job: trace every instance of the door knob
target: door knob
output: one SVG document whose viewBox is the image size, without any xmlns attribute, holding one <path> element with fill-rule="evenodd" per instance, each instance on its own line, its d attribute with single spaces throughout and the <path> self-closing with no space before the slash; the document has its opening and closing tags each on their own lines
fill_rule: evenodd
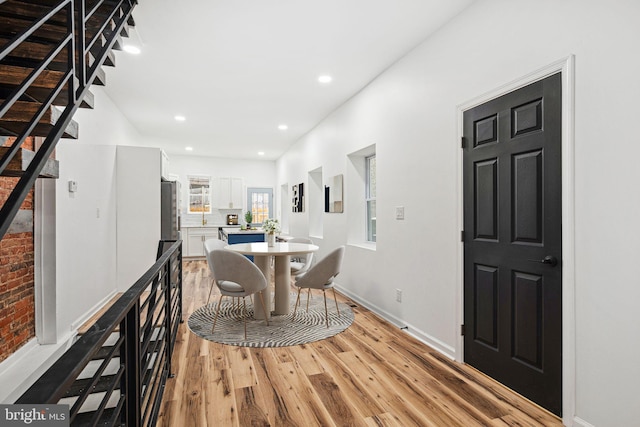
<svg viewBox="0 0 640 427">
<path fill-rule="evenodd" d="M 558 261 L 556 257 L 548 255 L 549 256 L 545 256 L 542 260 L 537 260 L 529 259 L 529 261 L 542 263 L 543 264 L 547 264 L 553 267 L 557 265 Z"/>
</svg>

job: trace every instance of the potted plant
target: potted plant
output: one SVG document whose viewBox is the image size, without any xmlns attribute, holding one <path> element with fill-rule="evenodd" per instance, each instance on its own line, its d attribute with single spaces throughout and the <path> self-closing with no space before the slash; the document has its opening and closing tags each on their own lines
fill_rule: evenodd
<svg viewBox="0 0 640 427">
<path fill-rule="evenodd" d="M 250 210 L 246 212 L 244 216 L 246 223 L 246 227 L 248 230 L 251 229 L 251 224 L 253 217 L 252 218 L 252 213 Z"/>
<path fill-rule="evenodd" d="M 264 221 L 262 226 L 263 230 L 267 233 L 267 238 L 268 246 L 274 246 L 275 242 L 275 233 L 280 233 L 280 225 L 278 220 L 269 218 Z"/>
</svg>

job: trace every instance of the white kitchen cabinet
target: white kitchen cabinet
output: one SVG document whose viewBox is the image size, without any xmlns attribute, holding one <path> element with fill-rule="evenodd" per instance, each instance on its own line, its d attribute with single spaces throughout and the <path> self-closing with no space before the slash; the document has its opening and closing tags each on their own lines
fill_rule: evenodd
<svg viewBox="0 0 640 427">
<path fill-rule="evenodd" d="M 218 209 L 243 209 L 243 178 L 223 177 L 217 178 L 217 189 L 218 189 L 216 197 L 217 202 L 216 205 Z"/>
<path fill-rule="evenodd" d="M 183 247 L 184 255 L 186 257 L 205 257 L 204 244 L 205 241 L 212 238 L 218 238 L 218 227 L 190 227 L 182 229 L 186 232 L 186 239 L 183 240 L 183 246 L 186 241 L 186 248 Z"/>
</svg>

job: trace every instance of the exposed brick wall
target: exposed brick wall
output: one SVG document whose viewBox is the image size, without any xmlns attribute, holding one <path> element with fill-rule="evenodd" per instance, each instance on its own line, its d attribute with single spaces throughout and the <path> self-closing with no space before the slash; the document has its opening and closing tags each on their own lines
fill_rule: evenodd
<svg viewBox="0 0 640 427">
<path fill-rule="evenodd" d="M 34 256 L 33 231 L 25 233 L 6 234 L 0 242 L 0 361 L 4 360 L 28 341 L 35 336 L 34 276 Z M 4 203 L 17 182 L 17 178 L 0 177 L 0 205 Z M 21 209 L 33 210 L 33 189 L 23 203 Z M 23 145 L 24 148 L 33 149 L 33 139 L 29 137 Z M 13 141 L 9 140 L 4 143 L 8 145 Z"/>
</svg>

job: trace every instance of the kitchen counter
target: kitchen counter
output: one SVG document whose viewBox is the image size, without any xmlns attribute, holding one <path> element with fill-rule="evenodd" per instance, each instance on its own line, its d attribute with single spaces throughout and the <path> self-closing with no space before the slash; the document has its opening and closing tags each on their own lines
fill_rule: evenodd
<svg viewBox="0 0 640 427">
<path fill-rule="evenodd" d="M 205 228 L 209 227 L 214 228 L 240 228 L 240 225 L 230 225 L 217 223 L 213 224 L 208 223 L 204 225 L 201 225 L 203 224 L 196 222 L 192 222 L 194 223 L 185 223 L 181 224 L 182 229 L 183 228 Z"/>
<path fill-rule="evenodd" d="M 263 229 L 249 230 L 242 230 L 238 228 L 224 227 L 219 229 L 219 238 L 224 241 L 231 245 L 239 243 L 245 243 L 262 242 L 266 241 L 265 237 L 265 233 Z M 253 260 L 253 256 L 246 256 L 250 259 Z"/>
<path fill-rule="evenodd" d="M 240 226 L 235 227 L 231 226 L 224 226 L 222 229 L 223 232 L 229 234 L 235 234 L 239 233 L 244 234 L 264 234 L 264 230 L 258 228 L 249 230 L 244 230 L 240 229 Z"/>
</svg>

